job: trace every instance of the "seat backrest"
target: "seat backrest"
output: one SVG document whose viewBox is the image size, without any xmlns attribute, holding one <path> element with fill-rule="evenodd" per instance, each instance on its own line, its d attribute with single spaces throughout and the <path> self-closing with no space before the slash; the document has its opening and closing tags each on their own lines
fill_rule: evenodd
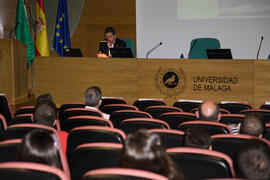
<svg viewBox="0 0 270 180">
<path fill-rule="evenodd" d="M 270 110 L 270 104 L 266 103 L 268 104 L 262 104 L 260 107 L 260 109 L 266 109 Z"/>
<path fill-rule="evenodd" d="M 57 168 L 43 164 L 26 162 L 3 162 L 5 163 L 0 163 L 0 179 L 17 180 L 17 179 L 24 180 L 70 180 L 70 178 L 61 170 Z"/>
<path fill-rule="evenodd" d="M 102 111 L 103 106 L 111 104 L 128 104 L 126 100 L 120 97 L 102 97 L 102 102 L 100 106 L 99 105 L 99 109 L 103 112 L 103 109 Z"/>
<path fill-rule="evenodd" d="M 232 132 L 231 128 L 227 125 L 222 123 L 209 121 L 202 121 L 196 120 L 198 121 L 191 121 L 185 122 L 180 124 L 177 129 L 184 131 L 188 128 L 194 126 L 198 125 L 202 126 L 208 131 L 210 135 L 221 134 L 231 134 Z"/>
<path fill-rule="evenodd" d="M 101 117 L 95 116 L 79 115 L 81 116 L 73 116 L 69 118 L 63 122 L 62 130 L 69 132 L 71 129 L 82 126 L 100 126 L 109 127 L 113 127 L 113 125 L 110 120 Z"/>
<path fill-rule="evenodd" d="M 121 151 L 123 146 L 122 144 L 114 143 L 88 143 L 77 146 L 70 156 L 70 165 L 71 175 L 72 179 L 81 179 L 82 177 L 87 171 L 95 169 L 111 167 L 119 167 L 119 162 Z"/>
<path fill-rule="evenodd" d="M 103 168 L 105 169 L 101 169 L 93 170 L 88 172 L 84 175 L 82 180 L 126 180 L 126 179 L 131 180 L 148 180 L 152 179 L 159 180 L 167 180 L 169 179 L 161 175 L 148 171 L 141 170 L 137 169 L 119 168 Z"/>
<path fill-rule="evenodd" d="M 135 110 L 139 111 L 139 110 L 136 106 L 124 104 L 108 104 L 110 105 L 106 105 L 102 107 L 102 112 L 107 114 L 111 114 L 116 111 L 123 110 Z"/>
<path fill-rule="evenodd" d="M 77 146 L 83 144 L 87 143 L 100 142 L 106 142 L 117 143 L 122 144 L 124 141 L 126 137 L 125 133 L 121 130 L 119 129 L 106 127 L 98 126 L 81 126 L 83 127 L 78 127 L 71 130 L 69 133 L 67 144 L 67 156 L 69 156 L 74 150 Z"/>
<path fill-rule="evenodd" d="M 150 106 L 146 108 L 145 111 L 146 112 L 147 112 L 152 115 L 153 118 L 159 119 L 160 115 L 164 113 L 173 112 L 183 112 L 180 108 L 169 106 Z"/>
<path fill-rule="evenodd" d="M 18 124 L 23 123 L 33 123 L 33 114 L 31 113 L 26 113 L 22 114 L 19 114 L 17 115 L 11 120 L 10 125 Z"/>
<path fill-rule="evenodd" d="M 22 114 L 33 114 L 34 112 L 35 106 L 22 106 L 24 107 L 20 107 L 15 113 L 15 116 Z"/>
<path fill-rule="evenodd" d="M 152 117 L 149 113 L 141 111 L 129 110 L 118 110 L 120 111 L 115 111 L 115 112 L 111 114 L 110 119 L 114 126 L 114 127 L 118 128 L 121 122 L 126 119 L 133 118 L 152 118 Z"/>
<path fill-rule="evenodd" d="M 193 121 L 197 119 L 195 114 L 186 112 L 168 112 L 170 113 L 165 113 L 161 115 L 160 115 L 159 119 L 164 121 L 168 123 L 170 125 L 171 129 L 177 129 L 177 128 L 181 123 L 189 121 Z"/>
<path fill-rule="evenodd" d="M 235 102 L 233 103 L 225 103 L 219 104 L 220 108 L 222 108 L 227 110 L 232 114 L 238 114 L 241 112 L 239 111 L 250 109 L 252 108 L 249 104 L 245 103 L 238 102 L 240 103 Z"/>
<path fill-rule="evenodd" d="M 246 115 L 250 113 L 255 114 L 261 115 L 263 118 L 265 123 L 270 123 L 270 110 L 264 109 L 246 109 L 248 110 L 243 110 L 239 113 L 241 114 L 245 114 Z"/>
<path fill-rule="evenodd" d="M 133 105 L 137 107 L 140 111 L 144 111 L 147 107 L 152 106 L 163 106 L 167 105 L 166 102 L 162 101 L 164 100 L 154 99 L 144 99 L 146 100 L 142 99 L 144 100 L 139 99 L 139 100 L 134 101 Z"/>
<path fill-rule="evenodd" d="M 0 114 L 0 139 L 1 141 L 4 137 L 5 132 L 7 128 L 7 125 L 6 120 L 4 116 Z"/>
<path fill-rule="evenodd" d="M 11 139 L 15 139 L 22 138 L 29 132 L 35 129 L 40 129 L 51 132 L 52 133 L 57 133 L 55 129 L 51 127 L 39 124 L 29 123 L 23 123 L 19 124 L 9 125 L 5 132 L 4 139 L 6 140 Z"/>
<path fill-rule="evenodd" d="M 60 121 L 60 124 L 62 128 L 64 123 L 68 118 L 69 118 L 73 116 L 85 115 L 94 116 L 103 117 L 103 115 L 101 111 L 95 109 L 85 108 L 70 108 L 68 109 L 67 109 L 62 113 L 62 117 Z"/>
<path fill-rule="evenodd" d="M 222 108 L 220 108 L 220 111 L 221 115 L 225 114 L 229 114 L 231 113 L 227 110 Z M 195 108 L 190 111 L 192 113 L 196 113 L 197 110 L 198 112 L 198 108 Z"/>
<path fill-rule="evenodd" d="M 39 124 L 29 123 L 21 123 L 23 124 L 18 124 L 12 125 L 8 127 L 5 133 L 4 139 L 6 140 L 15 139 L 21 139 L 29 132 L 35 129 L 41 129 L 45 131 L 49 131 L 49 132 L 54 134 L 58 137 L 58 141 L 61 145 L 59 147 L 59 156 L 61 163 L 62 168 L 65 173 L 68 177 L 70 174 L 67 161 L 66 156 L 63 149 L 62 143 L 59 138 L 58 133 L 54 128 L 47 126 Z"/>
<path fill-rule="evenodd" d="M 167 129 L 150 129 L 149 132 L 156 134 L 160 137 L 161 141 L 161 143 L 167 150 L 167 148 L 182 147 L 183 145 L 184 132 L 179 130 Z"/>
<path fill-rule="evenodd" d="M 22 139 L 13 139 L 9 140 L 5 140 L 0 142 L 0 162 L 16 161 L 17 159 L 17 152 L 20 145 L 22 141 Z"/>
<path fill-rule="evenodd" d="M 170 129 L 169 125 L 165 122 L 157 119 L 143 118 L 130 118 L 125 120 L 120 123 L 119 128 L 127 134 L 131 133 L 138 130 L 139 129 Z"/>
<path fill-rule="evenodd" d="M 136 169 L 120 168 L 105 168 L 103 169 L 98 169 L 90 171 L 89 171 L 83 176 L 83 180 L 95 180 L 93 179 L 100 180 L 127 180 L 125 179 L 134 180 L 148 180 L 152 179 L 159 180 L 167 180 L 169 179 L 159 174 L 153 173 L 153 172 Z"/>
<path fill-rule="evenodd" d="M 236 134 L 238 135 L 232 134 L 217 134 L 219 135 L 215 135 L 211 136 L 211 141 L 212 149 L 216 151 L 221 152 L 228 155 L 229 156 L 233 159 L 233 156 L 235 151 L 239 146 L 240 145 L 244 143 L 249 139 L 253 138 L 255 137 L 247 135 L 241 134 Z"/>
<path fill-rule="evenodd" d="M 166 150 L 175 163 L 181 168 L 184 174 L 186 179 L 189 180 L 213 178 L 230 178 L 234 177 L 233 164 L 231 158 L 225 154 L 218 152 L 205 149 L 195 148 L 179 147 L 181 148 L 171 148 Z"/>
<path fill-rule="evenodd" d="M 206 54 L 206 49 L 220 49 L 220 43 L 218 39 L 214 38 L 195 38 L 197 39 L 193 39 L 190 44 L 190 51 L 189 58 L 192 59 L 208 59 L 207 52 Z"/>
<path fill-rule="evenodd" d="M 185 112 L 191 112 L 192 109 L 197 108 L 199 108 L 197 107 L 201 104 L 200 102 L 184 101 L 178 101 L 174 103 L 173 106 L 176 107 L 180 108 L 181 109 Z"/>
<path fill-rule="evenodd" d="M 246 115 L 240 114 L 223 114 L 222 116 L 221 114 L 221 118 L 219 122 L 226 124 L 238 124 L 240 123 L 244 120 L 245 116 Z"/>
<path fill-rule="evenodd" d="M 9 123 L 14 117 L 14 115 L 10 105 L 9 101 L 6 96 L 5 94 L 0 94 L 0 114 L 2 114 L 5 118 L 8 126 L 9 124 Z"/>
<path fill-rule="evenodd" d="M 266 123 L 265 125 L 265 129 L 263 135 L 264 138 L 270 141 L 270 123 Z"/>
<path fill-rule="evenodd" d="M 81 108 L 85 107 L 85 104 L 83 103 L 78 103 L 80 102 L 77 103 L 73 102 L 75 103 L 70 103 L 62 104 L 59 109 L 59 117 L 58 117 L 60 121 L 62 120 L 63 112 L 68 109 L 73 108 Z"/>
<path fill-rule="evenodd" d="M 131 39 L 127 38 L 121 38 L 121 40 L 122 40 L 126 43 L 126 47 L 131 49 L 133 56 L 134 58 L 135 56 L 135 47 L 134 43 Z"/>
</svg>

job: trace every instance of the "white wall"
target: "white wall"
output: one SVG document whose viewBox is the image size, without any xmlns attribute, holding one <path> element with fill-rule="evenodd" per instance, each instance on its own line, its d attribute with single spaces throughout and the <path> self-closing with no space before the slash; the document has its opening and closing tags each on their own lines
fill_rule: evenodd
<svg viewBox="0 0 270 180">
<path fill-rule="evenodd" d="M 137 58 L 145 58 L 147 51 L 149 50 L 160 42 L 164 43 L 160 47 L 150 54 L 148 58 L 179 58 L 182 52 L 187 59 L 191 40 L 200 37 L 213 37 L 219 39 L 221 43 L 221 48 L 231 48 L 234 59 L 254 59 L 256 56 L 262 34 L 264 36 L 264 40 L 262 46 L 259 58 L 262 59 L 266 59 L 270 53 L 270 18 L 241 18 L 233 17 L 232 19 L 228 18 L 222 19 L 223 18 L 203 19 L 188 19 L 182 20 L 178 18 L 178 5 L 177 0 L 136 0 L 137 52 Z M 269 0 L 264 2 L 270 2 Z"/>
</svg>

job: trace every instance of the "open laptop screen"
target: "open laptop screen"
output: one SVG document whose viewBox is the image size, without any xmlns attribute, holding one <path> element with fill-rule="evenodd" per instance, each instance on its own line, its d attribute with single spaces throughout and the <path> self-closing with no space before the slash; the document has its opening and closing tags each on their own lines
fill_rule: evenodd
<svg viewBox="0 0 270 180">
<path fill-rule="evenodd" d="M 230 49 L 208 49 L 206 50 L 207 52 L 208 59 L 233 59 L 232 54 Z"/>
<path fill-rule="evenodd" d="M 110 48 L 110 51 L 113 58 L 133 58 L 133 56 L 132 52 L 130 48 Z"/>
</svg>

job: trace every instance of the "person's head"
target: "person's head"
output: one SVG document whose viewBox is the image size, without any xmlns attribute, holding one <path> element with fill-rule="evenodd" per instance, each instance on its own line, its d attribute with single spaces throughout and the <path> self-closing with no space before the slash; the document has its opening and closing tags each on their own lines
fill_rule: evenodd
<svg viewBox="0 0 270 180">
<path fill-rule="evenodd" d="M 42 100 L 44 101 L 39 101 L 39 104 L 36 105 L 34 111 L 33 117 L 34 123 L 50 126 L 53 126 L 57 117 L 56 105 L 51 101 L 49 100 Z"/>
<path fill-rule="evenodd" d="M 100 88 L 96 86 L 91 86 L 93 87 L 89 87 L 85 92 L 84 97 L 85 99 L 85 103 L 87 106 L 96 107 L 100 105 L 102 101 L 102 94 Z"/>
<path fill-rule="evenodd" d="M 235 152 L 234 161 L 234 167 L 237 179 L 238 178 L 250 179 L 255 180 L 269 180 L 270 178 L 270 149 L 268 145 L 264 142 L 258 139 L 253 139 L 249 140 L 245 143 L 241 145 L 239 149 Z"/>
<path fill-rule="evenodd" d="M 61 168 L 60 158 L 59 155 L 58 148 L 59 144 L 58 144 L 56 135 L 52 134 L 47 131 L 41 130 L 37 129 L 39 130 L 34 130 L 26 134 L 26 136 L 24 137 L 19 149 L 17 159 L 18 161 L 33 162 L 40 163 L 52 166 L 54 167 Z"/>
<path fill-rule="evenodd" d="M 265 123 L 263 117 L 257 114 L 253 114 L 253 113 L 251 114 L 247 114 L 243 121 L 241 122 L 240 129 L 240 134 L 245 134 L 254 136 L 261 137 L 264 131 L 265 127 Z"/>
<path fill-rule="evenodd" d="M 39 104 L 41 102 L 39 101 L 49 100 L 53 102 L 53 99 L 50 93 L 46 93 L 42 94 L 36 98 L 35 102 L 35 106 Z"/>
<path fill-rule="evenodd" d="M 169 179 L 181 179 L 183 176 L 179 170 L 177 173 L 175 166 L 173 162 L 161 145 L 161 142 L 159 136 L 151 133 L 146 130 L 139 130 L 135 132 L 128 135 L 125 141 L 124 146 L 120 159 L 120 166 L 128 168 L 132 168 L 145 170 L 150 171 L 169 177 Z"/>
<path fill-rule="evenodd" d="M 184 146 L 187 147 L 200 148 L 207 149 L 211 148 L 211 140 L 210 135 L 207 130 L 203 127 L 199 125 L 195 126 L 193 126 L 186 129 L 184 136 Z"/>
<path fill-rule="evenodd" d="M 210 121 L 219 121 L 221 117 L 220 109 L 218 105 L 213 101 L 209 100 L 207 100 L 200 104 L 197 112 L 196 113 L 197 118 L 201 120 Z"/>
<path fill-rule="evenodd" d="M 112 42 L 115 40 L 117 35 L 116 34 L 116 30 L 112 27 L 108 27 L 105 29 L 104 36 L 105 40 Z"/>
</svg>

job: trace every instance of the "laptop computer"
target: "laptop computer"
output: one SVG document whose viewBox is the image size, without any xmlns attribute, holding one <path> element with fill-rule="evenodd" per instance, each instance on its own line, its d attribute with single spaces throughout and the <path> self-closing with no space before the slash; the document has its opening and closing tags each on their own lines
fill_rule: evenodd
<svg viewBox="0 0 270 180">
<path fill-rule="evenodd" d="M 69 57 L 83 57 L 81 50 L 76 48 L 72 49 L 72 48 L 68 50 L 66 50 L 66 55 Z"/>
<path fill-rule="evenodd" d="M 132 52 L 130 48 L 110 48 L 110 51 L 113 58 L 133 58 L 133 56 Z"/>
<path fill-rule="evenodd" d="M 208 58 L 209 59 L 233 59 L 231 51 L 231 49 L 208 49 L 206 50 Z"/>
</svg>

